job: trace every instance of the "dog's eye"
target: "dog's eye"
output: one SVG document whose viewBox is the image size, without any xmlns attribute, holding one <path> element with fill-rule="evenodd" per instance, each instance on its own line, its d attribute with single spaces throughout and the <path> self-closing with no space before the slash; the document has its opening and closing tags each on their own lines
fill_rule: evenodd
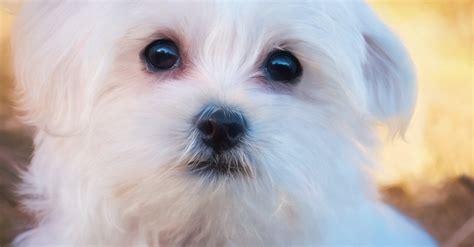
<svg viewBox="0 0 474 247">
<path fill-rule="evenodd" d="M 161 39 L 153 42 L 147 46 L 144 50 L 142 55 L 144 60 L 147 65 L 148 69 L 155 71 L 168 70 L 178 66 L 180 61 L 179 50 L 175 43 L 173 41 L 166 39 Z"/>
<path fill-rule="evenodd" d="M 271 53 L 268 57 L 264 65 L 264 69 L 269 80 L 277 81 L 287 83 L 294 83 L 296 79 L 300 77 L 302 73 L 301 65 L 297 58 L 290 52 L 281 50 L 278 50 Z"/>
</svg>

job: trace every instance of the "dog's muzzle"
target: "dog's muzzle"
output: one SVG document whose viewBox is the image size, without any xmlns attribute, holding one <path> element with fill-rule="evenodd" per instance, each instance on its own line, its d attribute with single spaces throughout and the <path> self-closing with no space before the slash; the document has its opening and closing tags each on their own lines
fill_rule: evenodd
<svg viewBox="0 0 474 247">
<path fill-rule="evenodd" d="M 246 165 L 242 163 L 238 153 L 243 153 L 238 150 L 248 132 L 248 127 L 246 119 L 241 112 L 228 107 L 222 107 L 214 105 L 209 105 L 204 110 L 199 113 L 195 119 L 196 137 L 198 140 L 197 146 L 200 146 L 205 157 L 201 155 L 199 159 L 191 161 L 188 165 L 194 173 L 205 174 L 222 175 L 238 173 L 245 170 Z"/>
</svg>

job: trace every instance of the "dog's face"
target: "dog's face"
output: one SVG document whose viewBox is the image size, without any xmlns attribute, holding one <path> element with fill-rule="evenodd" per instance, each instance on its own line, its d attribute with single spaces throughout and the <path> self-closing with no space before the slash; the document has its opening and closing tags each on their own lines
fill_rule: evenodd
<svg viewBox="0 0 474 247">
<path fill-rule="evenodd" d="M 184 225 L 195 225 L 218 214 L 222 217 L 216 221 L 235 221 L 235 215 L 245 215 L 233 230 L 238 231 L 242 225 L 252 234 L 263 225 L 283 225 L 280 231 L 297 230 L 296 222 L 318 222 L 306 213 L 323 208 L 314 207 L 314 203 L 346 198 L 349 187 L 361 191 L 360 166 L 369 162 L 363 154 L 370 142 L 373 123 L 386 121 L 396 129 L 403 129 L 411 114 L 415 93 L 409 61 L 399 43 L 362 2 L 324 2 L 315 3 L 106 3 L 100 4 L 68 3 L 30 6 L 21 18 L 15 41 L 15 56 L 21 101 L 27 120 L 38 128 L 41 137 L 47 139 L 73 164 L 76 176 L 69 176 L 76 186 L 87 184 L 111 203 L 116 205 L 118 214 L 127 221 L 160 227 L 161 239 L 176 239 L 177 228 L 180 237 L 200 235 L 195 228 L 183 229 Z M 207 221 L 200 231 L 213 227 L 213 221 Z"/>
</svg>

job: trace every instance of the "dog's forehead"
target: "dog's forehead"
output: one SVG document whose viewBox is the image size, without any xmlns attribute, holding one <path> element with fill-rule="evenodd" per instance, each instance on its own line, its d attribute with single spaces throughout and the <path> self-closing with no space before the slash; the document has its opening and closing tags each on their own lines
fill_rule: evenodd
<svg viewBox="0 0 474 247">
<path fill-rule="evenodd" d="M 119 15 L 124 25 L 128 25 L 130 29 L 135 31 L 134 38 L 150 39 L 152 35 L 161 34 L 175 36 L 189 47 L 206 49 L 206 47 L 212 50 L 218 48 L 226 50 L 226 54 L 232 50 L 237 50 L 241 55 L 243 50 L 253 49 L 255 51 L 261 51 L 266 46 L 281 47 L 286 45 L 290 42 L 304 42 L 314 45 L 320 45 L 337 46 L 337 42 L 354 39 L 346 36 L 355 34 L 353 27 L 356 21 L 350 3 L 344 1 L 328 2 L 324 1 L 306 2 L 214 2 L 153 2 L 125 4 L 117 7 L 125 16 Z"/>
<path fill-rule="evenodd" d="M 274 3 L 254 2 L 219 2 L 215 1 L 197 2 L 186 2 L 179 1 L 175 2 L 151 2 L 132 4 L 133 8 L 139 10 L 142 15 L 158 18 L 174 18 L 174 20 L 191 20 L 196 19 L 219 20 L 228 17 L 235 20 L 247 19 L 252 17 L 253 21 L 259 20 L 263 16 L 267 17 L 268 14 L 273 15 L 275 20 L 281 18 L 282 16 L 291 17 L 291 13 L 297 11 L 301 12 L 310 8 L 314 10 L 318 9 L 322 9 L 324 5 L 315 3 L 309 5 L 297 2 L 293 3 L 284 3 L 278 2 Z M 300 16 L 297 12 L 292 16 Z"/>
<path fill-rule="evenodd" d="M 316 30 L 327 30 L 331 28 L 353 22 L 353 16 L 348 6 L 352 3 L 319 1 L 313 2 L 216 2 L 212 1 L 204 2 L 145 2 L 117 5 L 125 15 L 127 20 L 131 20 L 129 24 L 142 25 L 151 25 L 155 24 L 157 28 L 180 29 L 187 33 L 192 33 L 193 29 L 203 33 L 218 29 L 220 27 L 237 31 L 240 29 L 248 33 L 257 32 L 272 32 L 276 30 L 291 29 L 295 29 L 310 26 Z"/>
<path fill-rule="evenodd" d="M 227 18 L 239 22 L 245 20 L 254 25 L 261 22 L 267 23 L 278 22 L 290 25 L 292 21 L 296 21 L 304 19 L 306 20 L 310 17 L 316 20 L 320 19 L 323 23 L 331 20 L 325 18 L 334 18 L 338 16 L 338 13 L 347 9 L 348 4 L 340 2 L 328 2 L 324 1 L 306 2 L 297 1 L 293 2 L 244 2 L 219 2 L 197 3 L 187 4 L 181 3 L 171 3 L 168 8 L 175 13 L 175 17 L 179 18 L 179 16 L 186 18 L 192 18 L 201 16 L 219 21 Z M 162 4 L 158 3 L 155 5 L 157 9 Z"/>
</svg>

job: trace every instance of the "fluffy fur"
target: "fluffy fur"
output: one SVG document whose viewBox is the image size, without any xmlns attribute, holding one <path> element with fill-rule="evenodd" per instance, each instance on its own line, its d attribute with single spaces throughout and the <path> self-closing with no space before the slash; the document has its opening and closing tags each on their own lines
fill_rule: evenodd
<svg viewBox="0 0 474 247">
<path fill-rule="evenodd" d="M 403 132 L 411 116 L 416 93 L 411 63 L 403 47 L 363 2 L 333 1 L 289 3 L 165 2 L 68 2 L 28 3 L 19 17 L 13 42 L 19 104 L 24 113 L 25 121 L 36 128 L 35 153 L 21 189 L 26 207 L 37 216 L 36 225 L 15 240 L 18 245 L 58 244 L 77 245 L 145 245 L 180 246 L 184 245 L 233 246 L 396 244 L 433 245 L 432 240 L 412 223 L 380 201 L 370 178 L 376 141 L 374 125 L 385 122 L 394 132 Z M 219 104 L 239 109 L 248 119 L 250 133 L 243 146 L 231 152 L 247 168 L 245 173 L 217 178 L 190 173 L 187 164 L 204 152 L 198 148 L 193 118 L 208 104 Z M 179 44 L 184 64 L 179 70 L 154 74 L 147 72 L 138 54 L 150 41 L 169 36 Z M 261 66 L 268 53 L 275 49 L 290 50 L 302 63 L 303 75 L 299 84 L 288 86 L 262 80 Z"/>
</svg>

